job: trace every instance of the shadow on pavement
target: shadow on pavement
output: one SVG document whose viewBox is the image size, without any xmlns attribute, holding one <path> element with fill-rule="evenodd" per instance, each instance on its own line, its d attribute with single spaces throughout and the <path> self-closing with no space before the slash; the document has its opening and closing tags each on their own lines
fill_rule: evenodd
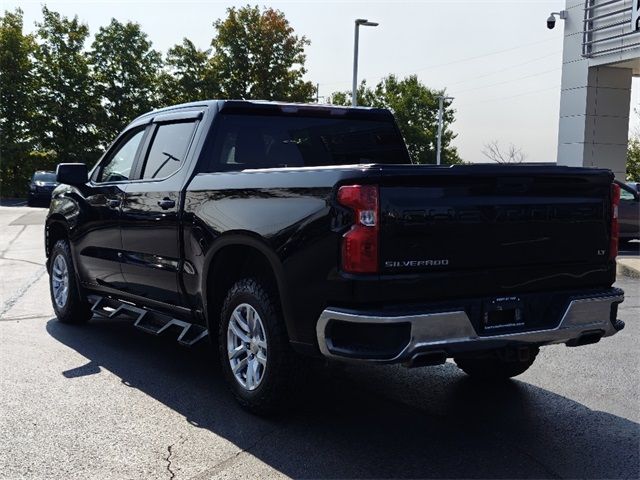
<svg viewBox="0 0 640 480">
<path fill-rule="evenodd" d="M 262 419 L 246 413 L 238 407 L 226 387 L 213 355 L 206 350 L 186 350 L 168 339 L 150 337 L 120 321 L 98 319 L 82 327 L 66 325 L 50 320 L 46 328 L 51 336 L 89 359 L 89 363 L 61 374 L 69 378 L 97 373 L 102 367 L 118 376 L 125 385 L 138 389 L 182 415 L 193 425 L 213 431 L 285 475 L 298 478 L 553 478 L 636 478 L 640 467 L 638 455 L 639 424 L 610 414 L 592 410 L 572 400 L 523 382 L 515 381 L 499 386 L 481 385 L 467 379 L 451 364 L 426 369 L 408 370 L 397 367 L 349 367 L 344 370 L 314 369 L 294 408 L 276 418 Z M 203 479 L 212 476 L 236 461 L 200 473 Z"/>
</svg>

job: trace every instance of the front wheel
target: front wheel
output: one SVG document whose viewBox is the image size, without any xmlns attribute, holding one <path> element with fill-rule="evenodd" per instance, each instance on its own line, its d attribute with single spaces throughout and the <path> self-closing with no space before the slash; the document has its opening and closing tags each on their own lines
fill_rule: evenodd
<svg viewBox="0 0 640 480">
<path fill-rule="evenodd" d="M 57 319 L 61 322 L 66 323 L 79 324 L 87 322 L 91 317 L 91 311 L 88 303 L 78 288 L 75 278 L 75 271 L 69 245 L 66 240 L 60 240 L 55 243 L 51 253 L 49 279 L 51 297 L 52 303 Z"/>
<path fill-rule="evenodd" d="M 506 379 L 517 376 L 525 372 L 534 362 L 539 350 L 537 346 L 524 349 L 495 352 L 483 356 L 473 357 L 453 358 L 458 367 L 471 377 L 486 380 L 495 380 Z"/>
<path fill-rule="evenodd" d="M 280 408 L 287 399 L 295 381 L 295 354 L 290 347 L 278 299 L 273 286 L 266 281 L 248 278 L 236 282 L 228 292 L 222 308 L 218 335 L 220 356 L 223 372 L 234 395 L 242 406 L 253 413 L 262 414 L 270 413 Z"/>
</svg>

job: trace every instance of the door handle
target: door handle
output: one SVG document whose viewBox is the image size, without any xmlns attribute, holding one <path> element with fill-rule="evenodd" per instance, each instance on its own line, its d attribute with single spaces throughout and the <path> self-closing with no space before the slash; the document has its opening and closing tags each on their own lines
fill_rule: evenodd
<svg viewBox="0 0 640 480">
<path fill-rule="evenodd" d="M 110 208 L 117 208 L 120 206 L 121 202 L 121 200 L 119 199 L 107 199 L 107 206 Z"/>
<path fill-rule="evenodd" d="M 175 201 L 168 198 L 164 198 L 163 200 L 159 201 L 158 200 L 158 205 L 164 210 L 175 207 Z"/>
</svg>

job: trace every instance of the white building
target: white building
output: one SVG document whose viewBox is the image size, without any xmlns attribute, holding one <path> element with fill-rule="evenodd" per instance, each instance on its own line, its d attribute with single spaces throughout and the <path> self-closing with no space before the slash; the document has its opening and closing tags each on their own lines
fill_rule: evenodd
<svg viewBox="0 0 640 480">
<path fill-rule="evenodd" d="M 640 0 L 566 0 L 565 28 L 559 129 L 558 164 L 578 166 L 597 166 L 611 169 L 619 179 L 624 179 L 630 113 L 631 76 L 640 76 Z"/>
</svg>

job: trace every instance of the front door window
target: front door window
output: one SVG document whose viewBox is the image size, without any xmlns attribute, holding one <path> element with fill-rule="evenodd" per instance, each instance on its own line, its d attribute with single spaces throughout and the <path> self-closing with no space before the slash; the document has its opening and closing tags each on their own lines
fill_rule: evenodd
<svg viewBox="0 0 640 480">
<path fill-rule="evenodd" d="M 144 134 L 144 128 L 133 134 L 122 142 L 118 148 L 112 153 L 110 159 L 103 167 L 97 182 L 112 182 L 129 180 L 132 172 L 133 163 Z"/>
</svg>

